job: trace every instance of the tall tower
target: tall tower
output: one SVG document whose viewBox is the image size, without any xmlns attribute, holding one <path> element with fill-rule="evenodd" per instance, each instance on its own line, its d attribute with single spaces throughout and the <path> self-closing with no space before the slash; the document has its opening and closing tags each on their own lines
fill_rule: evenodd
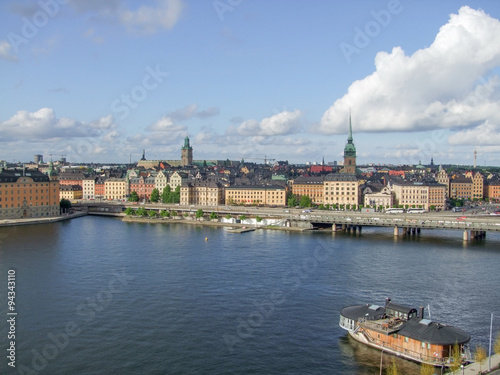
<svg viewBox="0 0 500 375">
<path fill-rule="evenodd" d="M 344 173 L 355 174 L 356 172 L 356 149 L 353 141 L 352 132 L 351 114 L 349 114 L 349 133 L 348 137 L 347 142 L 344 149 L 344 166 L 340 173 Z"/>
<path fill-rule="evenodd" d="M 184 166 L 192 165 L 193 159 L 192 153 L 193 149 L 190 145 L 189 138 L 190 137 L 186 136 L 184 141 L 184 145 L 181 149 L 181 164 Z"/>
<path fill-rule="evenodd" d="M 478 167 L 477 166 L 477 150 L 474 150 L 474 168 Z"/>
</svg>

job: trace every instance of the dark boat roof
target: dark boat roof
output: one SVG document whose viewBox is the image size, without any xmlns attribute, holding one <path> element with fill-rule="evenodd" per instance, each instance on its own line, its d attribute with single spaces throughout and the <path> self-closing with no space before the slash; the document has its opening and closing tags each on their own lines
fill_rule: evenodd
<svg viewBox="0 0 500 375">
<path fill-rule="evenodd" d="M 431 321 L 426 319 L 412 318 L 404 324 L 398 332 L 399 335 L 405 336 L 422 342 L 426 342 L 431 344 L 446 345 L 463 344 L 470 341 L 470 335 L 466 332 L 458 328 Z"/>
<path fill-rule="evenodd" d="M 385 312 L 385 308 L 381 306 L 375 305 L 371 305 L 367 304 L 365 305 L 359 305 L 349 306 L 342 309 L 340 313 L 343 316 L 349 319 L 356 320 L 359 318 L 368 316 L 370 320 L 379 319 Z"/>
<path fill-rule="evenodd" d="M 390 302 L 389 301 L 386 305 L 386 309 L 390 309 L 408 314 L 413 311 L 416 311 L 416 309 L 411 307 L 406 306 L 397 304 Z"/>
</svg>

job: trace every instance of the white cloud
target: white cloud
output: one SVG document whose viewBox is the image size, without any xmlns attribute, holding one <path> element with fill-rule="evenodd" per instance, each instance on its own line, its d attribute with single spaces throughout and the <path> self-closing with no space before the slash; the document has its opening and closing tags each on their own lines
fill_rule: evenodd
<svg viewBox="0 0 500 375">
<path fill-rule="evenodd" d="M 430 47 L 416 51 L 413 55 L 409 56 L 399 47 L 394 48 L 391 53 L 379 52 L 375 59 L 375 73 L 353 83 L 346 94 L 335 102 L 324 114 L 319 124 L 314 130 L 324 134 L 346 133 L 349 109 L 353 109 L 353 127 L 356 132 L 422 131 L 438 128 L 463 128 L 477 125 L 489 119 L 500 124 L 499 85 L 498 77 L 494 76 L 486 78 L 492 69 L 500 65 L 500 22 L 479 10 L 464 6 L 442 27 Z"/>
<path fill-rule="evenodd" d="M 267 118 L 262 119 L 260 122 L 252 119 L 245 121 L 236 128 L 232 127 L 228 128 L 228 134 L 232 134 L 234 133 L 245 136 L 258 136 L 262 137 L 282 135 L 292 134 L 298 132 L 300 128 L 300 124 L 299 120 L 302 115 L 302 111 L 297 110 L 293 111 L 284 111 Z"/>
<path fill-rule="evenodd" d="M 37 111 L 33 112 L 21 110 L 9 119 L 0 123 L 0 142 L 13 141 L 38 142 L 44 140 L 67 138 L 98 137 L 104 134 L 104 130 L 112 129 L 117 127 L 112 116 L 104 117 L 87 123 L 72 119 L 66 118 L 57 118 L 53 109 L 49 108 L 42 108 Z"/>
<path fill-rule="evenodd" d="M 471 129 L 464 130 L 453 134 L 448 138 L 448 143 L 452 145 L 496 145 L 500 144 L 500 126 L 495 125 L 488 121 L 478 126 Z"/>
<path fill-rule="evenodd" d="M 151 34 L 163 29 L 171 29 L 176 24 L 180 17 L 183 8 L 183 4 L 181 0 L 158 0 L 156 7 L 142 5 L 138 9 L 134 11 L 127 9 L 123 9 L 120 11 L 118 16 L 120 23 L 130 30 L 136 31 L 147 34 Z"/>
<path fill-rule="evenodd" d="M 8 61 L 16 61 L 18 60 L 16 56 L 13 53 L 11 44 L 8 41 L 4 40 L 0 40 L 0 59 Z"/>
</svg>

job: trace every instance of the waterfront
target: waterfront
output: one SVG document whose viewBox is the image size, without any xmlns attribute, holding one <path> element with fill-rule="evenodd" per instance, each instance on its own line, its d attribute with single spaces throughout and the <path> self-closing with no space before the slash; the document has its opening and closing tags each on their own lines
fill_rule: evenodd
<svg viewBox="0 0 500 375">
<path fill-rule="evenodd" d="M 259 230 L 242 234 L 229 233 L 221 228 L 173 224 L 124 223 L 115 218 L 85 217 L 65 222 L 25 227 L 0 228 L 0 312 L 6 317 L 7 297 L 5 292 L 8 269 L 16 269 L 18 315 L 16 345 L 18 366 L 40 366 L 39 374 L 97 374 L 110 373 L 133 374 L 195 373 L 214 374 L 236 373 L 281 374 L 377 374 L 381 353 L 352 342 L 338 325 L 340 309 L 347 305 L 361 303 L 382 303 L 388 295 L 397 303 L 430 306 L 433 319 L 465 329 L 473 336 L 472 344 L 488 345 L 490 312 L 500 314 L 499 284 L 500 252 L 500 234 L 488 234 L 486 241 L 465 243 L 452 231 L 426 231 L 423 236 L 394 238 L 390 229 L 366 228 L 361 235 L 305 232 L 301 233 Z M 0 348 L 5 353 L 7 348 L 6 325 L 1 325 Z M 407 374 L 418 373 L 418 366 L 401 360 Z M 1 361 L 1 373 L 17 373 Z M 53 351 L 51 338 L 57 338 L 60 348 Z M 500 327 L 500 321 L 496 319 L 495 333 Z"/>
</svg>

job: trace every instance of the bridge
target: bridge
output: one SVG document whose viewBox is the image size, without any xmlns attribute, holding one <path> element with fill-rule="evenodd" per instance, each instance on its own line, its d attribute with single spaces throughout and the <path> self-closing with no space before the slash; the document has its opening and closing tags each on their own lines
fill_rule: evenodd
<svg viewBox="0 0 500 375">
<path fill-rule="evenodd" d="M 484 238 L 487 232 L 500 232 L 500 216 L 479 214 L 465 216 L 463 213 L 439 212 L 394 214 L 375 212 L 316 210 L 261 207 L 229 206 L 184 206 L 169 204 L 134 204 L 127 202 L 88 202 L 75 204 L 75 207 L 86 207 L 89 214 L 102 215 L 121 215 L 127 207 L 137 208 L 142 207 L 148 210 L 174 210 L 180 212 L 194 212 L 201 208 L 205 213 L 216 212 L 220 216 L 229 214 L 233 216 L 243 215 L 250 216 L 259 216 L 263 218 L 281 218 L 283 226 L 316 229 L 329 229 L 333 231 L 342 230 L 352 232 L 361 231 L 363 227 L 369 226 L 374 227 L 389 227 L 394 228 L 394 236 L 419 233 L 424 229 L 458 230 L 463 232 L 463 239 L 467 241 L 474 238 Z"/>
</svg>

